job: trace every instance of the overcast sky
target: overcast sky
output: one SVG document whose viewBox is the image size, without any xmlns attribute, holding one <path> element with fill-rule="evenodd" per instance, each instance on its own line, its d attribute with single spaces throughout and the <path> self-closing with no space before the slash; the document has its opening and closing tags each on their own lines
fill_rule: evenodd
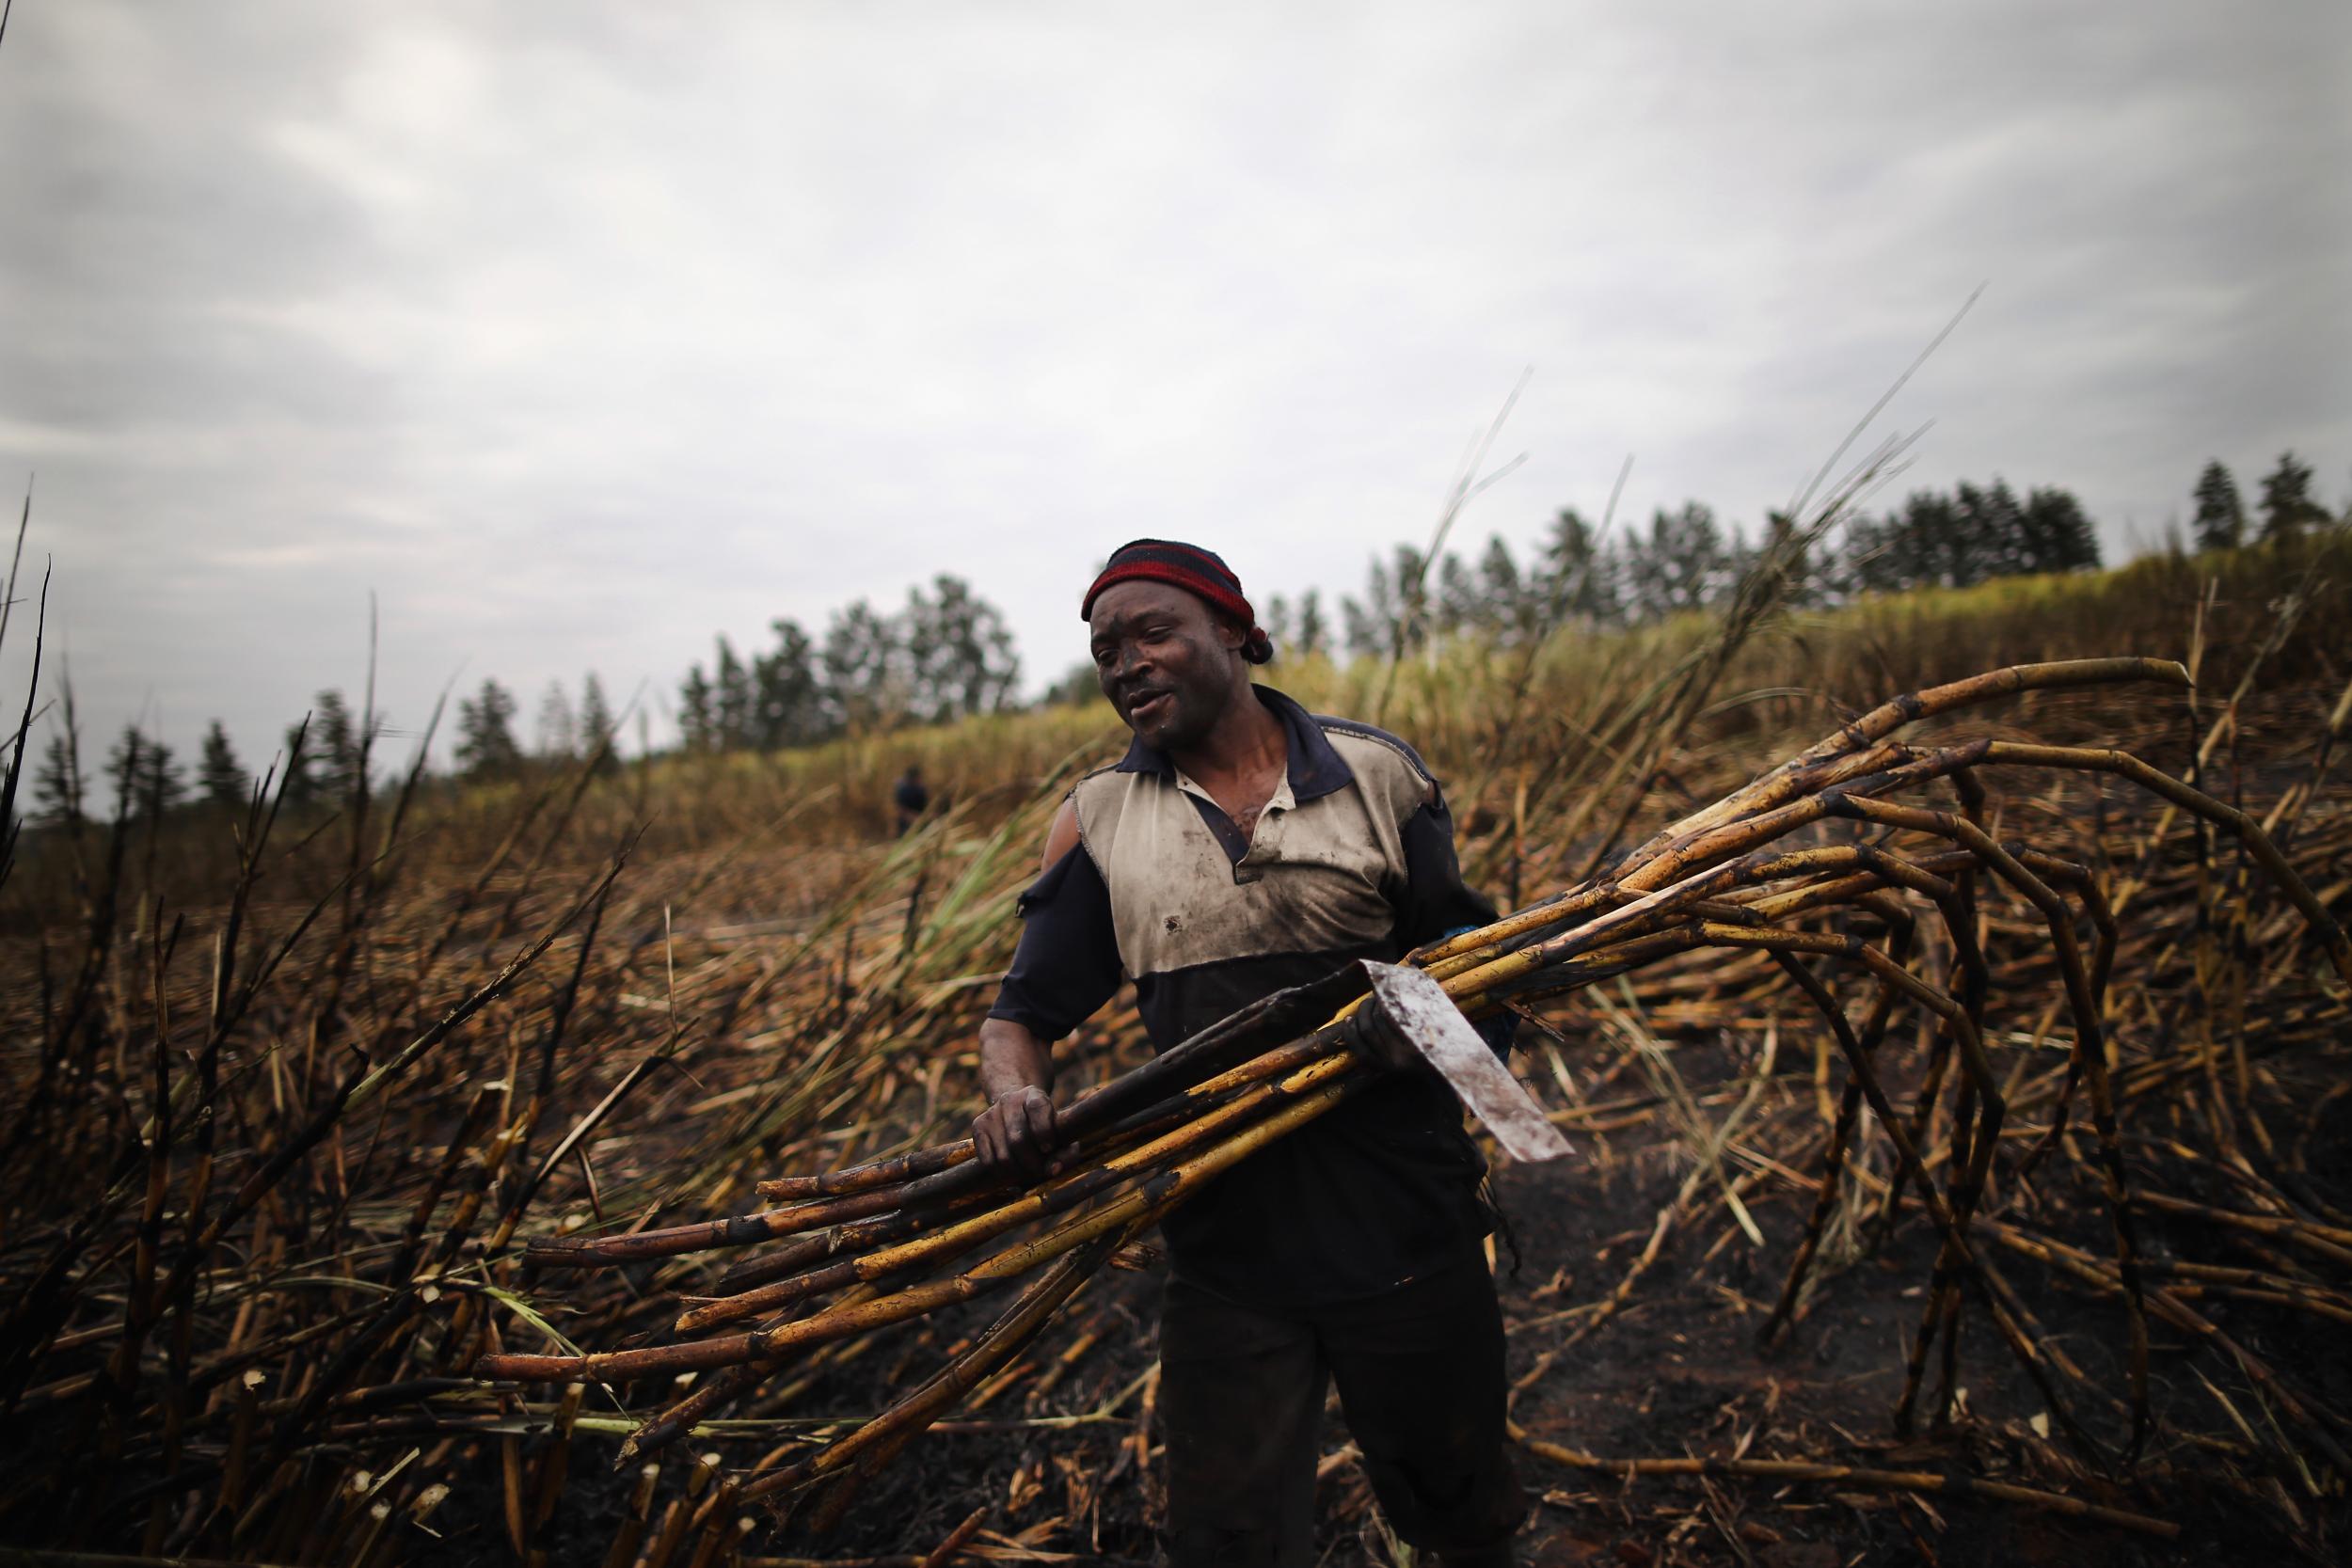
<svg viewBox="0 0 2352 1568">
<path fill-rule="evenodd" d="M 1224 550 L 1251 592 L 1353 589 L 1374 551 L 1425 535 L 1465 443 L 1528 366 L 1535 373 L 1497 451 L 1528 458 L 1463 524 L 1528 546 L 1563 504 L 1597 513 L 1626 453 L 1630 514 L 1696 497 L 1749 525 L 1787 497 L 1979 282 L 1982 301 L 1889 411 L 1894 427 L 1931 425 L 1906 484 L 1998 476 L 2074 489 L 2114 557 L 2158 539 L 2209 456 L 2252 485 L 2284 447 L 2312 459 L 2333 504 L 2352 489 L 2352 6 L 2294 3 L 1373 6 L 287 4 L 22 0 L 0 54 L 0 485 L 36 474 L 29 564 L 55 559 L 49 670 L 66 655 L 89 734 L 144 713 L 185 756 L 213 715 L 257 761 L 321 686 L 358 687 L 371 592 L 382 610 L 382 700 L 398 724 L 420 721 L 444 684 L 498 676 L 532 714 L 546 682 L 597 670 L 618 701 L 644 683 L 660 714 L 716 631 L 755 646 L 780 614 L 819 630 L 832 609 L 949 571 L 1009 612 L 1034 688 L 1083 654 L 1074 604 L 1093 562 L 1130 535 L 1171 533 Z M 0 693 L 24 690 L 24 619 L 0 653 Z"/>
</svg>

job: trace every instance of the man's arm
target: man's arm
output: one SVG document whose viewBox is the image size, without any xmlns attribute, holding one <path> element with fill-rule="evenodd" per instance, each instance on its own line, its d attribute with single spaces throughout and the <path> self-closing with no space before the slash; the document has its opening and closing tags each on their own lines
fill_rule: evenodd
<svg viewBox="0 0 2352 1568">
<path fill-rule="evenodd" d="M 983 1165 L 1014 1164 L 1033 1174 L 1045 1170 L 1057 1142 L 1056 1113 L 1051 1094 L 1054 1073 L 1050 1046 L 1019 1022 L 993 1017 L 984 1021 L 979 1031 L 981 1086 L 990 1105 L 972 1124 L 977 1158 Z"/>
<path fill-rule="evenodd" d="M 1023 897 L 1023 938 L 996 1005 L 979 1030 L 979 1077 L 989 1106 L 973 1123 L 976 1156 L 983 1165 L 1011 1164 L 1035 1175 L 1045 1170 L 1057 1139 L 1051 1090 L 1055 1076 L 1050 1045 L 1115 992 L 1120 976 L 1115 941 L 1110 935 L 1106 889 L 1081 851 L 1075 804 L 1066 800 L 1048 832 L 1040 879 Z"/>
<path fill-rule="evenodd" d="M 1406 881 L 1398 897 L 1399 939 L 1407 950 L 1429 944 L 1459 930 L 1490 925 L 1498 916 L 1493 903 L 1463 881 L 1456 854 L 1454 822 L 1441 791 L 1433 784 L 1427 800 L 1401 825 Z"/>
<path fill-rule="evenodd" d="M 1406 885 L 1399 899 L 1399 939 L 1407 951 L 1433 943 L 1456 932 L 1490 925 L 1499 917 L 1494 904 L 1462 879 L 1455 847 L 1454 823 L 1442 793 L 1433 781 L 1427 800 L 1404 823 L 1402 834 L 1406 868 Z M 1498 1056 L 1507 1062 L 1518 1020 L 1506 1010 L 1473 1025 Z"/>
</svg>

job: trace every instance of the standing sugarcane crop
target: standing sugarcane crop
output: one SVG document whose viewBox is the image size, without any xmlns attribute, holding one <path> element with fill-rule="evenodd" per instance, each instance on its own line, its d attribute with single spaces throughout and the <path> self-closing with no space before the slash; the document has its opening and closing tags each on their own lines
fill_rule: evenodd
<svg viewBox="0 0 2352 1568">
<path fill-rule="evenodd" d="M 1234 574 L 1212 551 L 1142 539 L 1116 551 L 1082 602 L 1100 686 L 1135 736 L 1123 760 L 1079 782 L 1049 828 L 1040 879 L 1023 895 L 1024 934 L 980 1038 L 986 1109 L 972 1128 L 979 1164 L 1041 1175 L 1058 1144 L 1051 1047 L 1132 979 L 1150 1037 L 1163 1051 L 1245 1006 L 1362 958 L 1384 959 L 1494 920 L 1493 906 L 1462 883 L 1443 793 L 1409 745 L 1371 726 L 1313 715 L 1249 675 L 1272 652 Z M 1450 1564 L 1505 1563 L 1526 1504 L 1507 1456 L 1502 1325 L 1480 1243 L 1492 1227 L 1479 1192 L 1484 1167 L 1452 1095 L 1434 1072 L 1410 1069 L 1366 1084 L 1331 1110 L 1220 1175 L 1162 1223 L 1174 1265 L 1162 1300 L 1160 1410 L 1166 1435 L 1169 1562 L 1311 1563 L 1314 1476 L 1325 1386 L 1333 1380 L 1375 1490 L 1396 1533 Z M 1384 1027 L 1369 1006 L 1356 1012 L 1367 1036 Z"/>
</svg>

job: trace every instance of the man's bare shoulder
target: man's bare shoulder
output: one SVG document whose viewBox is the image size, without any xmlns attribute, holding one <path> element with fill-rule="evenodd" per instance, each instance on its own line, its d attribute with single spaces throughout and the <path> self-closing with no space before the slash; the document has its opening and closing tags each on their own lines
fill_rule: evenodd
<svg viewBox="0 0 2352 1568">
<path fill-rule="evenodd" d="M 1079 816 L 1073 793 L 1064 798 L 1051 823 L 1045 841 L 1041 870 L 1049 870 L 1081 843 Z"/>
</svg>

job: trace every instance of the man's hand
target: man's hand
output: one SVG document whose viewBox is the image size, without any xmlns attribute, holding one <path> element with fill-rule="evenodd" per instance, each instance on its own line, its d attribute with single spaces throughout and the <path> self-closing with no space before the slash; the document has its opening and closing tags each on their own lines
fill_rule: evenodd
<svg viewBox="0 0 2352 1568">
<path fill-rule="evenodd" d="M 1349 1047 L 1375 1063 L 1391 1069 L 1423 1065 L 1423 1059 L 1399 1023 L 1386 1011 L 1377 993 L 1368 993 L 1342 1026 L 1342 1037 Z"/>
<path fill-rule="evenodd" d="M 984 1168 L 1010 1167 L 1035 1178 L 1048 1173 L 1057 1143 L 1056 1109 L 1049 1094 L 1035 1085 L 1021 1085 L 1007 1091 L 975 1120 L 972 1127 L 977 1160 Z"/>
<path fill-rule="evenodd" d="M 983 1168 L 1017 1170 L 1033 1178 L 1046 1173 L 1058 1140 L 1055 1107 L 1050 1093 L 1055 1074 L 1050 1049 L 1024 1025 L 1009 1020 L 989 1018 L 980 1029 L 979 1079 L 991 1104 L 972 1124 L 977 1161 Z"/>
</svg>

